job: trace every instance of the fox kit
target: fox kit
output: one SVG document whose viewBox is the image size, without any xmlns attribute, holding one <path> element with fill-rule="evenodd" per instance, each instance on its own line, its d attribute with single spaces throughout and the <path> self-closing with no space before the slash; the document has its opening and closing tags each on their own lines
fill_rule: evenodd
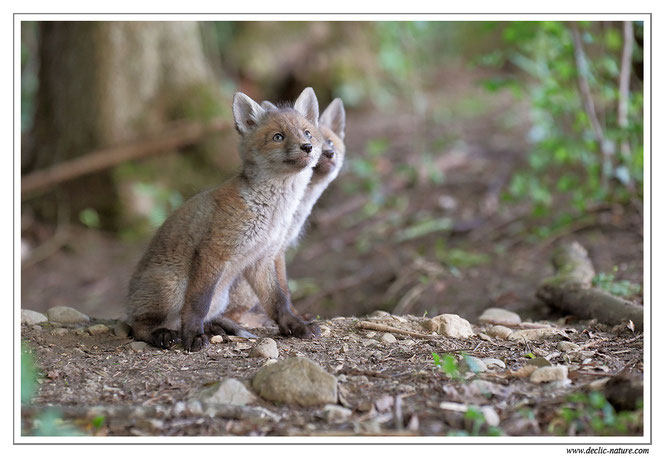
<svg viewBox="0 0 665 458">
<path fill-rule="evenodd" d="M 337 176 L 342 166 L 345 154 L 344 134 L 345 124 L 345 113 L 342 100 L 337 98 L 328 106 L 319 119 L 319 131 L 323 138 L 322 154 L 313 170 L 313 174 L 303 198 L 296 211 L 280 254 L 276 259 L 276 270 L 282 289 L 288 293 L 288 287 L 285 260 L 285 253 L 286 249 L 297 244 L 299 238 L 303 231 L 303 227 L 313 207 L 325 189 Z M 224 316 L 233 321 L 238 321 L 248 325 L 260 325 L 262 320 L 258 315 L 249 312 L 250 308 L 259 303 L 248 282 L 238 281 L 231 290 L 229 304 Z M 261 106 L 268 110 L 280 110 L 275 105 L 264 101 Z"/>
<path fill-rule="evenodd" d="M 129 292 L 129 320 L 134 337 L 167 349 L 181 339 L 185 350 L 197 351 L 209 344 L 205 329 L 226 329 L 231 325 L 222 315 L 227 305 L 229 288 L 241 275 L 249 283 L 269 317 L 277 322 L 282 333 L 299 337 L 311 337 L 318 329 L 315 324 L 305 322 L 290 310 L 288 294 L 279 278 L 275 260 L 280 255 L 296 212 L 321 154 L 323 140 L 318 129 L 318 102 L 312 88 L 307 88 L 300 95 L 292 108 L 268 111 L 243 93 L 236 93 L 233 102 L 233 112 L 236 128 L 241 136 L 239 151 L 242 161 L 242 172 L 219 187 L 199 194 L 190 199 L 169 217 L 157 232 L 131 278 Z"/>
</svg>

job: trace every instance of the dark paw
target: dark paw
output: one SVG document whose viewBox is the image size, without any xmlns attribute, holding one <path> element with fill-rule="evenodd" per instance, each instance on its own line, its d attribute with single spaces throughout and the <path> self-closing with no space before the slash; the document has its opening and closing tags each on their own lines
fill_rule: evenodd
<svg viewBox="0 0 665 458">
<path fill-rule="evenodd" d="M 185 334 L 182 339 L 182 343 L 185 350 L 194 352 L 199 351 L 209 345 L 209 341 L 208 337 L 204 334 L 197 334 L 199 335 L 191 334 Z"/>
<path fill-rule="evenodd" d="M 152 333 L 152 344 L 160 348 L 167 349 L 171 347 L 177 343 L 180 339 L 177 331 L 171 330 L 165 328 L 161 328 L 156 330 Z"/>
<path fill-rule="evenodd" d="M 305 339 L 320 337 L 321 332 L 318 324 L 314 322 L 306 322 L 294 316 L 288 319 L 283 325 L 280 325 L 280 332 L 284 335 Z"/>
<path fill-rule="evenodd" d="M 204 326 L 204 331 L 205 335 L 209 338 L 216 335 L 224 336 L 227 334 L 224 328 L 220 325 L 216 323 L 210 322 L 212 323 L 206 323 Z"/>
</svg>

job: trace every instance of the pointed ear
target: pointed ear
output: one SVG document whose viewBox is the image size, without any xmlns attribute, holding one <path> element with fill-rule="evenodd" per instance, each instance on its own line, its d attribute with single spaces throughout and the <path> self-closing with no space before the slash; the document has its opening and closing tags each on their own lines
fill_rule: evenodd
<svg viewBox="0 0 665 458">
<path fill-rule="evenodd" d="M 342 100 L 339 98 L 335 98 L 323 112 L 320 118 L 320 125 L 326 126 L 342 139 L 344 139 L 345 119 L 345 112 Z"/>
<path fill-rule="evenodd" d="M 254 128 L 265 111 L 262 107 L 244 93 L 238 92 L 234 95 L 233 104 L 233 112 L 236 128 L 241 134 L 243 134 Z"/>
<path fill-rule="evenodd" d="M 319 108 L 317 99 L 313 89 L 310 87 L 306 87 L 296 100 L 294 105 L 294 109 L 304 116 L 309 121 L 316 126 L 318 126 Z"/>
<path fill-rule="evenodd" d="M 261 103 L 261 107 L 267 111 L 270 110 L 278 110 L 278 107 L 272 103 L 268 101 L 262 101 Z"/>
</svg>

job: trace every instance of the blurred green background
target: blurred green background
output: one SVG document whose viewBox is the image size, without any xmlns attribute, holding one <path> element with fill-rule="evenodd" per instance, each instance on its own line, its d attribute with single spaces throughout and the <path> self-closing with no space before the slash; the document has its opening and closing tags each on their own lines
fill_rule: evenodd
<svg viewBox="0 0 665 458">
<path fill-rule="evenodd" d="M 242 90 L 256 100 L 291 101 L 306 85 L 314 87 L 322 110 L 335 96 L 343 99 L 347 113 L 347 157 L 344 170 L 313 212 L 308 234 L 299 250 L 290 254 L 291 287 L 298 307 L 317 315 L 361 314 L 377 308 L 417 314 L 447 311 L 469 316 L 489 305 L 539 312 L 531 297 L 538 278 L 547 271 L 544 254 L 556 240 L 571 236 L 581 237 L 611 288 L 628 281 L 629 294 L 639 294 L 642 279 L 643 111 L 643 26 L 635 22 L 21 22 L 21 169 L 24 187 L 39 171 L 72 163 L 97 151 L 130 144 L 145 152 L 151 141 L 172 136 L 178 141 L 142 158 L 123 158 L 90 174 L 22 192 L 22 307 L 42 310 L 55 305 L 69 305 L 96 316 L 122 317 L 127 280 L 150 235 L 183 200 L 230 177 L 239 167 L 230 109 L 233 92 Z M 187 138 L 192 125 L 207 132 Z"/>
</svg>

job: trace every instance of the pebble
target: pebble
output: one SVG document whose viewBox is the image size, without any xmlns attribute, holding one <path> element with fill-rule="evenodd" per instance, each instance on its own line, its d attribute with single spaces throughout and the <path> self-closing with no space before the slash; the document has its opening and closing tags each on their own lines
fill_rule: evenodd
<svg viewBox="0 0 665 458">
<path fill-rule="evenodd" d="M 402 340 L 401 344 L 408 347 L 415 345 L 416 343 L 413 339 Z"/>
<path fill-rule="evenodd" d="M 369 315 L 369 317 L 374 318 L 380 318 L 391 317 L 391 314 L 388 312 L 381 310 L 376 310 Z"/>
<path fill-rule="evenodd" d="M 80 312 L 73 308 L 64 306 L 57 306 L 51 308 L 47 311 L 48 319 L 52 322 L 56 322 L 66 324 L 71 324 L 87 322 L 91 319 L 88 316 Z"/>
<path fill-rule="evenodd" d="M 378 333 L 374 331 L 370 331 L 366 333 L 366 337 L 368 338 L 372 338 L 376 336 L 377 334 Z"/>
<path fill-rule="evenodd" d="M 459 367 L 461 372 L 473 372 L 475 373 L 486 372 L 488 368 L 483 361 L 479 358 L 472 356 L 468 355 L 464 355 L 460 362 Z"/>
<path fill-rule="evenodd" d="M 486 366 L 489 370 L 504 369 L 506 369 L 506 366 L 504 362 L 496 358 L 483 358 L 482 361 Z"/>
<path fill-rule="evenodd" d="M 485 341 L 491 342 L 493 341 L 492 337 L 484 333 L 480 332 L 477 335 L 479 338 Z"/>
<path fill-rule="evenodd" d="M 487 330 L 487 334 L 492 337 L 503 339 L 507 339 L 512 334 L 513 330 L 505 326 L 500 325 L 496 325 Z"/>
<path fill-rule="evenodd" d="M 106 325 L 102 324 L 98 324 L 88 327 L 87 331 L 92 335 L 96 335 L 106 333 L 110 331 L 110 330 Z"/>
<path fill-rule="evenodd" d="M 351 416 L 352 412 L 350 409 L 340 406 L 332 404 L 328 404 L 323 409 L 326 420 L 329 423 L 341 423 L 347 420 Z"/>
<path fill-rule="evenodd" d="M 37 331 L 42 331 L 42 326 L 38 325 L 32 325 L 31 328 L 32 330 Z"/>
<path fill-rule="evenodd" d="M 330 335 L 331 331 L 331 328 L 327 326 L 321 325 L 323 326 L 320 326 L 321 333 L 321 337 L 325 337 Z"/>
<path fill-rule="evenodd" d="M 474 335 L 474 333 L 470 323 L 466 320 L 455 314 L 442 314 L 425 321 L 422 326 L 427 330 L 436 332 L 441 335 L 456 338 L 466 338 Z"/>
<path fill-rule="evenodd" d="M 52 335 L 61 336 L 65 335 L 69 333 L 69 330 L 65 328 L 56 328 L 51 331 L 51 333 Z"/>
<path fill-rule="evenodd" d="M 243 406 L 256 401 L 256 396 L 247 389 L 243 383 L 234 378 L 230 378 L 216 383 L 205 389 L 197 396 L 199 400 L 210 403 Z"/>
<path fill-rule="evenodd" d="M 400 322 L 401 323 L 408 323 L 409 320 L 403 317 L 396 315 L 392 315 L 392 318 L 396 321 Z"/>
<path fill-rule="evenodd" d="M 279 361 L 274 364 L 263 367 L 257 372 L 252 381 L 252 388 L 263 398 L 267 400 L 307 406 L 337 403 L 337 379 L 332 375 L 324 371 L 318 364 L 304 357 L 295 357 Z"/>
<path fill-rule="evenodd" d="M 591 359 L 595 355 L 595 351 L 576 351 L 567 353 L 571 361 L 581 361 L 586 362 L 587 359 Z"/>
<path fill-rule="evenodd" d="M 140 341 L 136 341 L 129 344 L 130 349 L 136 352 L 141 352 L 145 350 L 151 346 L 146 342 Z"/>
<path fill-rule="evenodd" d="M 265 358 L 274 359 L 278 358 L 278 349 L 276 343 L 273 339 L 269 338 L 263 338 L 258 341 L 250 351 L 249 356 L 252 357 Z"/>
<path fill-rule="evenodd" d="M 131 327 L 126 322 L 122 321 L 117 321 L 113 326 L 113 331 L 114 333 L 117 337 L 126 338 L 130 335 L 131 331 Z"/>
<path fill-rule="evenodd" d="M 389 333 L 384 333 L 381 337 L 381 341 L 385 343 L 393 343 L 397 341 L 396 337 L 393 335 Z"/>
<path fill-rule="evenodd" d="M 547 367 L 541 367 L 537 369 L 532 373 L 530 377 L 530 381 L 534 383 L 539 383 L 555 381 L 563 381 L 568 379 L 568 370 L 567 366 L 549 366 Z"/>
<path fill-rule="evenodd" d="M 528 366 L 529 365 L 537 367 L 545 367 L 552 366 L 552 365 L 549 360 L 543 357 L 537 357 L 532 359 L 528 362 Z"/>
<path fill-rule="evenodd" d="M 545 340 L 550 337 L 555 336 L 559 336 L 563 333 L 559 329 L 551 327 L 546 328 L 526 329 L 514 331 L 509 335 L 508 340 L 515 341 L 536 341 Z"/>
<path fill-rule="evenodd" d="M 210 343 L 213 344 L 222 343 L 224 340 L 223 336 L 219 335 L 215 335 L 210 338 Z"/>
<path fill-rule="evenodd" d="M 487 308 L 481 315 L 478 320 L 482 324 L 488 324 L 517 325 L 521 323 L 521 319 L 519 315 L 513 312 L 504 309 L 498 308 Z"/>
<path fill-rule="evenodd" d="M 500 425 L 500 420 L 499 416 L 496 412 L 493 407 L 489 406 L 484 406 L 480 408 L 480 409 L 485 419 L 486 423 L 490 426 L 496 427 Z"/>
<path fill-rule="evenodd" d="M 32 325 L 36 325 L 43 322 L 47 322 L 48 320 L 47 316 L 41 313 L 34 311 L 26 309 L 21 309 L 21 324 Z"/>
<path fill-rule="evenodd" d="M 580 349 L 579 345 L 572 342 L 566 341 L 560 341 L 557 345 L 557 349 L 561 351 L 566 352 L 576 351 Z"/>
</svg>

